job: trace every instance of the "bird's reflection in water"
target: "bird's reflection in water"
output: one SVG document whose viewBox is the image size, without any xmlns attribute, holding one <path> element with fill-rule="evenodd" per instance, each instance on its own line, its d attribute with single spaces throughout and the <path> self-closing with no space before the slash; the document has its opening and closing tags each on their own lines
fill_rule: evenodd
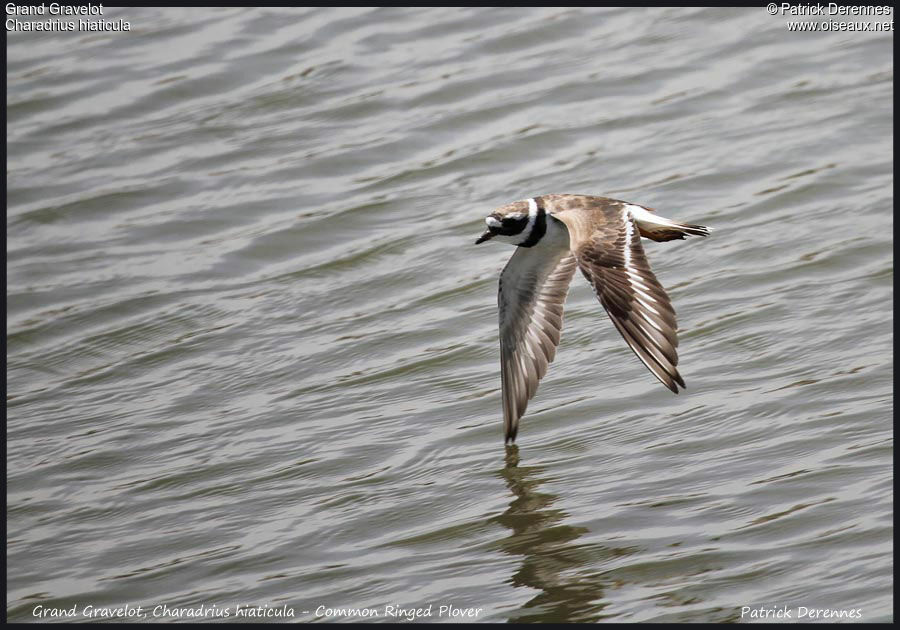
<svg viewBox="0 0 900 630">
<path fill-rule="evenodd" d="M 561 524 L 567 514 L 561 510 L 551 508 L 558 496 L 536 491 L 546 480 L 541 477 L 544 470 L 542 466 L 519 467 L 519 454 L 517 445 L 507 446 L 506 465 L 498 474 L 504 478 L 514 497 L 506 511 L 495 520 L 513 532 L 499 543 L 505 553 L 523 556 L 521 567 L 511 576 L 511 583 L 517 587 L 525 586 L 542 591 L 509 616 L 510 622 L 589 622 L 601 619 L 604 606 L 602 580 L 595 574 L 588 573 L 583 569 L 597 561 L 597 552 L 601 550 L 601 555 L 610 555 L 609 550 L 589 549 L 590 546 L 572 544 L 588 529 Z"/>
</svg>

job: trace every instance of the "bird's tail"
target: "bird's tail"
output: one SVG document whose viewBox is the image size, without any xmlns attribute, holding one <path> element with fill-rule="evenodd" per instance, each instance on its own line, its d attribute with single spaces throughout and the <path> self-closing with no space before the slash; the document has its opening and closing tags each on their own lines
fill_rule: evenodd
<svg viewBox="0 0 900 630">
<path fill-rule="evenodd" d="M 684 239 L 687 235 L 708 236 L 712 228 L 695 224 L 681 223 L 662 217 L 643 207 L 637 207 L 641 210 L 631 212 L 642 237 L 661 242 L 678 239 Z"/>
</svg>

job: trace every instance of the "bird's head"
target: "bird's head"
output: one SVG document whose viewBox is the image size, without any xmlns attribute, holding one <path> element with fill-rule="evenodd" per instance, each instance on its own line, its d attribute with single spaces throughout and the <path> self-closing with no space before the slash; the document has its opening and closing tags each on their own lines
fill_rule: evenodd
<svg viewBox="0 0 900 630">
<path fill-rule="evenodd" d="M 520 245 L 528 239 L 531 229 L 534 225 L 537 212 L 536 204 L 532 201 L 520 201 L 505 205 L 496 209 L 485 218 L 487 228 L 481 236 L 476 240 L 475 244 L 479 244 L 488 240 L 493 239 L 515 245 Z"/>
</svg>

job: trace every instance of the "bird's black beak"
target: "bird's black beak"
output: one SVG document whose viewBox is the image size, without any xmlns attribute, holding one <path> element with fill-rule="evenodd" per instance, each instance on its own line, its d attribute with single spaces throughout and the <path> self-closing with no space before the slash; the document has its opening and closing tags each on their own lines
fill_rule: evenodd
<svg viewBox="0 0 900 630">
<path fill-rule="evenodd" d="M 475 241 L 475 244 L 479 244 L 488 240 L 494 237 L 496 233 L 489 228 Z"/>
</svg>

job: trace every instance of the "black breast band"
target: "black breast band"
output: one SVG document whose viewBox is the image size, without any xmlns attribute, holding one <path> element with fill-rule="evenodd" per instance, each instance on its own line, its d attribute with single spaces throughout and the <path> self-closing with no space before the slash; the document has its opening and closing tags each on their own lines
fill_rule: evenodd
<svg viewBox="0 0 900 630">
<path fill-rule="evenodd" d="M 537 217 L 527 240 L 520 244 L 521 247 L 532 247 L 535 245 L 542 239 L 546 232 L 546 221 L 547 223 L 546 213 L 540 198 L 535 198 L 535 202 L 537 206 Z"/>
</svg>

